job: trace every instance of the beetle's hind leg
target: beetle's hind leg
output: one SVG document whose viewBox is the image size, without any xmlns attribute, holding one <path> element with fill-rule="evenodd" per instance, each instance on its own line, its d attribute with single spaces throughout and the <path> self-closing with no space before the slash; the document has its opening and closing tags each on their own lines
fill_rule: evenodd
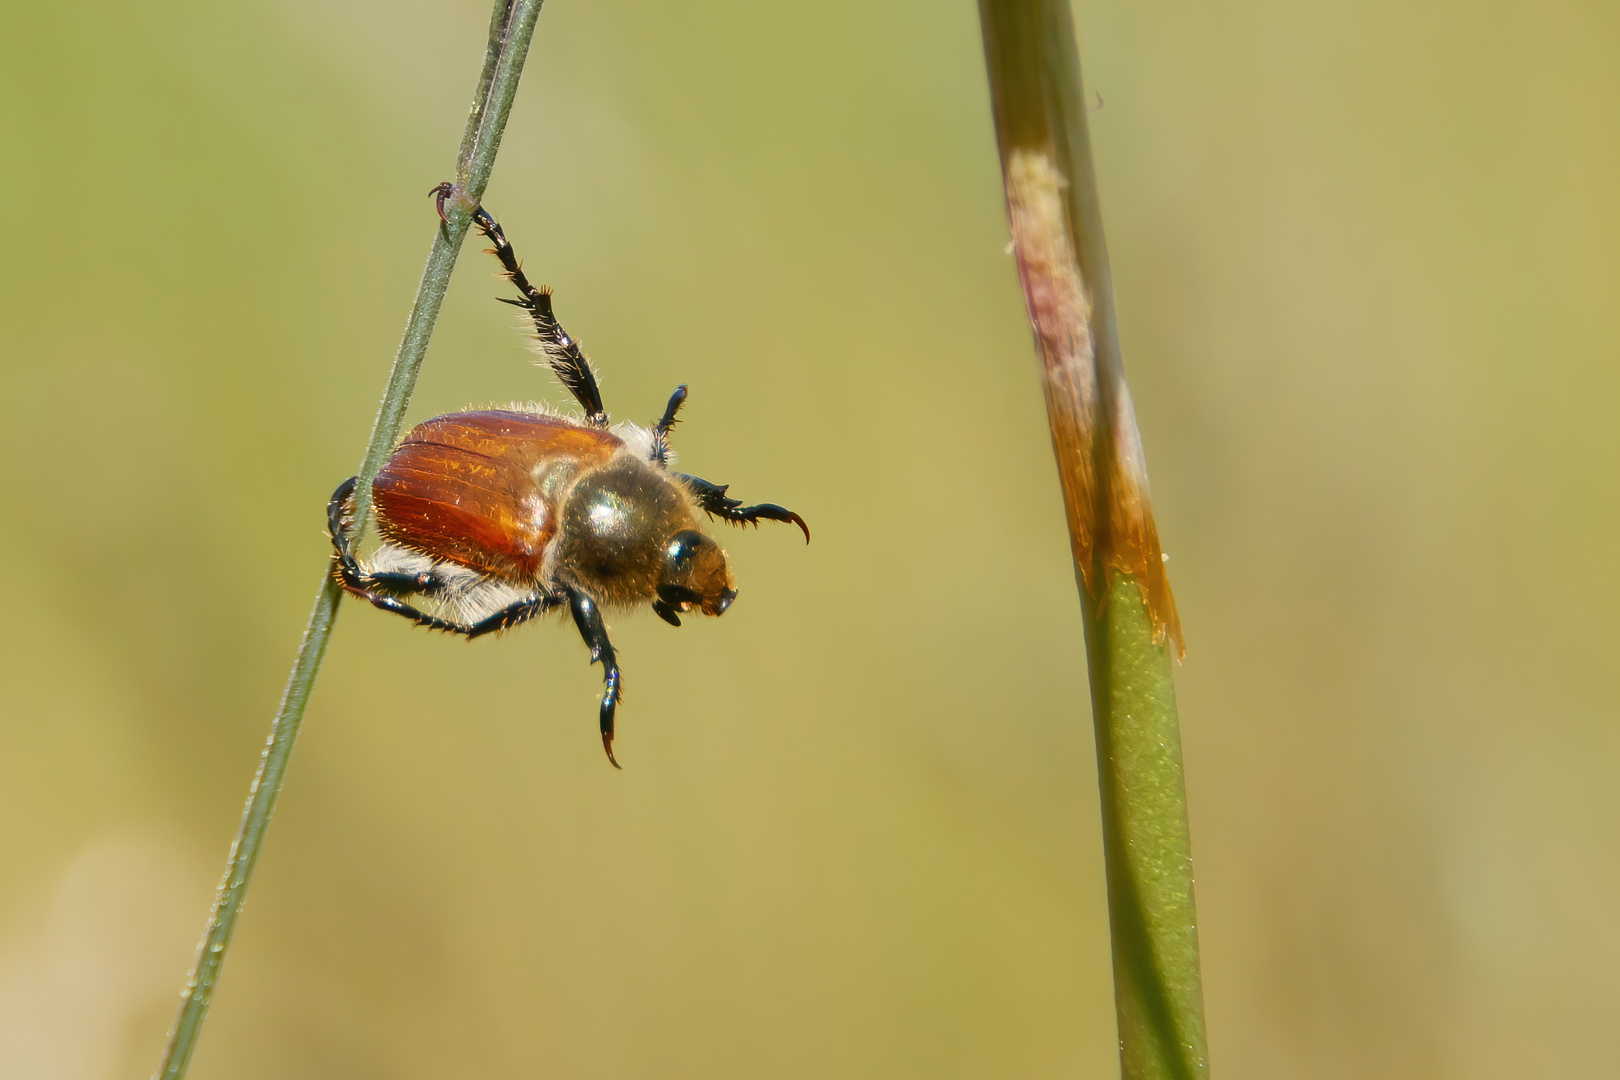
<svg viewBox="0 0 1620 1080">
<path fill-rule="evenodd" d="M 555 593 L 535 592 L 497 607 L 493 612 L 473 620 L 446 619 L 423 611 L 403 598 L 419 596 L 438 598 L 458 585 L 454 575 L 447 575 L 439 564 L 422 556 L 425 569 L 381 569 L 363 566 L 352 552 L 353 532 L 349 515 L 356 479 L 352 477 L 340 484 L 328 505 L 328 522 L 334 548 L 335 574 L 344 590 L 383 610 L 411 620 L 417 625 L 475 638 L 514 627 L 563 603 L 563 598 Z"/>
<path fill-rule="evenodd" d="M 591 663 L 602 663 L 604 687 L 599 710 L 599 723 L 603 747 L 611 764 L 616 768 L 621 768 L 613 755 L 612 744 L 614 739 L 616 708 L 622 696 L 622 676 L 598 606 L 592 598 L 575 589 L 568 592 L 568 599 L 575 624 L 590 651 Z"/>
<path fill-rule="evenodd" d="M 351 500 L 357 484 L 357 477 L 349 477 L 336 489 L 328 504 L 328 526 L 338 564 L 339 578 L 349 590 L 360 596 L 368 586 L 380 587 L 391 592 L 424 594 L 436 591 L 443 584 L 429 571 L 410 573 L 399 571 L 379 571 L 362 569 L 353 553 L 353 523 L 351 519 Z"/>
<path fill-rule="evenodd" d="M 701 508 L 709 514 L 735 524 L 758 524 L 762 519 L 796 524 L 804 534 L 807 544 L 810 539 L 810 530 L 801 516 L 779 505 L 768 503 L 745 505 L 739 500 L 727 496 L 729 485 L 718 485 L 694 476 L 677 473 L 676 476 L 688 485 Z"/>
<path fill-rule="evenodd" d="M 339 578 L 351 592 L 362 595 L 370 588 L 377 587 L 390 592 L 409 594 L 432 594 L 445 584 L 430 570 L 411 572 L 362 568 L 353 552 L 352 498 L 357 484 L 357 477 L 350 477 L 338 486 L 328 504 L 328 528 L 333 544 Z"/>
<path fill-rule="evenodd" d="M 346 577 L 350 570 L 359 572 L 352 553 L 352 536 L 351 501 L 357 485 L 357 477 L 352 476 L 339 484 L 330 499 L 327 510 L 329 532 L 336 556 Z"/>
<path fill-rule="evenodd" d="M 595 426 L 606 426 L 608 419 L 593 370 L 577 341 L 561 327 L 554 314 L 550 289 L 543 287 L 537 288 L 529 282 L 500 224 L 481 206 L 474 214 L 474 224 L 493 245 L 492 253 L 498 258 L 508 278 L 523 295 L 520 299 L 499 298 L 502 302 L 523 308 L 530 313 L 540 345 L 552 370 L 585 411 L 587 421 Z"/>
</svg>

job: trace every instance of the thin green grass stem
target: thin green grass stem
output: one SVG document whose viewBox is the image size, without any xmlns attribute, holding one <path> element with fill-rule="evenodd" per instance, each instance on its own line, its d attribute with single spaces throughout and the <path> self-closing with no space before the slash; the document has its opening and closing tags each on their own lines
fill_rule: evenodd
<svg viewBox="0 0 1620 1080">
<path fill-rule="evenodd" d="M 356 496 L 355 520 L 364 523 L 370 515 L 371 484 L 397 439 L 471 215 L 484 193 L 511 109 L 542 0 L 498 0 L 492 18 L 488 48 L 457 163 L 455 196 L 446 205 L 447 222 L 437 229 L 424 272 L 362 462 Z M 342 591 L 328 571 L 323 577 L 306 630 L 248 796 L 243 815 L 159 1071 L 157 1080 L 180 1080 L 187 1072 L 249 887 L 316 676 L 323 662 Z"/>
</svg>

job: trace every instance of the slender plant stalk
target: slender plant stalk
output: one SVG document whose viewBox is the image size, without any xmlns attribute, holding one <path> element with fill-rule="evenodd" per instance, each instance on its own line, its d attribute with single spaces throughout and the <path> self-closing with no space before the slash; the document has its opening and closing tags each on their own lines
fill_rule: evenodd
<svg viewBox="0 0 1620 1080">
<path fill-rule="evenodd" d="M 356 492 L 355 521 L 363 523 L 370 517 L 371 485 L 397 439 L 471 215 L 484 193 L 510 112 L 542 0 L 496 0 L 485 60 L 458 158 L 454 192 L 445 205 L 446 222 L 438 228 L 363 460 Z M 198 1040 L 279 793 L 312 688 L 327 647 L 342 591 L 328 572 L 323 579 L 258 768 L 183 998 L 157 1078 L 177 1080 L 185 1075 Z"/>
<path fill-rule="evenodd" d="M 1125 1080 L 1178 1080 L 1208 1076 L 1186 799 L 1172 675 L 1172 655 L 1181 651 L 1181 633 L 1151 510 L 1145 461 L 1124 375 L 1071 13 L 1066 0 L 979 0 L 1014 249 L 1039 357 L 1084 617 L 1095 729 L 1122 1069 Z"/>
</svg>

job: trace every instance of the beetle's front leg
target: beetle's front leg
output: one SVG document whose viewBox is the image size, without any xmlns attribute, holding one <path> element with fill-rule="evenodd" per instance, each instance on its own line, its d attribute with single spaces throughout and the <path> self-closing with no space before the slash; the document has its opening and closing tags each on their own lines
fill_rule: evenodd
<svg viewBox="0 0 1620 1080">
<path fill-rule="evenodd" d="M 796 524 L 804 534 L 807 544 L 811 538 L 808 526 L 800 515 L 776 504 L 766 503 L 746 506 L 739 500 L 730 498 L 727 493 L 730 485 L 719 485 L 689 474 L 675 473 L 677 477 L 688 485 L 701 508 L 709 514 L 735 524 L 751 524 L 756 526 L 761 519 Z"/>
<path fill-rule="evenodd" d="M 576 589 L 569 589 L 570 609 L 577 628 L 590 651 L 592 664 L 600 662 L 603 666 L 604 691 L 601 699 L 599 719 L 603 747 L 611 764 L 616 768 L 621 768 L 614 757 L 612 747 L 614 737 L 616 707 L 622 695 L 622 676 L 598 606 L 593 599 Z"/>
</svg>

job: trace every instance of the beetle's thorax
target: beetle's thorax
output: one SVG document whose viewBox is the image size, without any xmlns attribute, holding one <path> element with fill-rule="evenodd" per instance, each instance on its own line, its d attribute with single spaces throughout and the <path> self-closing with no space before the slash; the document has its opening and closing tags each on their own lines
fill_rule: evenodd
<svg viewBox="0 0 1620 1080">
<path fill-rule="evenodd" d="M 582 468 L 571 462 L 550 463 L 535 470 L 536 481 L 556 506 L 558 531 L 545 561 L 559 583 L 584 591 L 603 605 L 624 606 L 643 604 L 655 598 L 667 564 L 667 548 L 673 535 L 698 528 L 695 509 L 685 488 L 656 465 L 626 450 L 598 467 Z"/>
</svg>

